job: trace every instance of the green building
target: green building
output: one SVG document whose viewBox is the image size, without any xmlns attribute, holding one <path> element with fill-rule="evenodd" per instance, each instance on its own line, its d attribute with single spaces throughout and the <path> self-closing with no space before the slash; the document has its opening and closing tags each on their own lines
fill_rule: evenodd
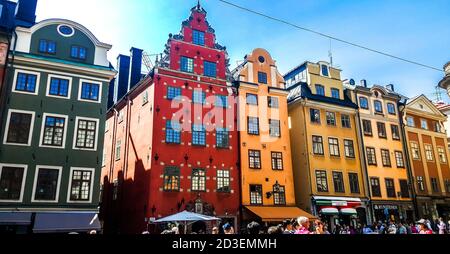
<svg viewBox="0 0 450 254">
<path fill-rule="evenodd" d="M 0 129 L 0 231 L 23 233 L 63 232 L 99 230 L 100 226 L 97 216 L 100 192 L 100 179 L 103 151 L 103 136 L 109 84 L 115 73 L 107 58 L 107 52 L 112 46 L 101 42 L 87 29 L 76 22 L 60 19 L 48 19 L 29 27 L 15 27 L 16 35 L 11 44 L 5 80 L 6 90 L 6 104 L 2 106 L 3 116 Z"/>
</svg>

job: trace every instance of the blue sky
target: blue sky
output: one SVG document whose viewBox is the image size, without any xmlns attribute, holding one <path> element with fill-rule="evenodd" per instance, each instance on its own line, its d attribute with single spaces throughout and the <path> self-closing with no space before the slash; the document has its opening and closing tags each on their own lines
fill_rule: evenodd
<svg viewBox="0 0 450 254">
<path fill-rule="evenodd" d="M 446 0 L 312 0 L 229 0 L 229 1 L 327 34 L 439 68 L 443 66 L 450 58 L 450 1 Z M 196 0 L 38 0 L 37 20 L 49 18 L 66 18 L 79 22 L 91 30 L 100 40 L 114 45 L 108 57 L 114 64 L 117 54 L 122 53 L 126 54 L 131 46 L 140 47 L 151 54 L 162 52 L 169 33 L 179 33 L 182 21 L 189 16 L 190 8 L 196 4 Z M 234 8 L 215 0 L 201 0 L 202 5 L 208 13 L 208 20 L 216 31 L 218 42 L 227 47 L 231 62 L 231 68 L 254 48 L 259 47 L 267 49 L 277 61 L 280 72 L 284 73 L 306 60 L 314 62 L 328 59 L 330 40 Z M 336 42 L 331 42 L 334 64 L 343 70 L 342 78 L 367 79 L 370 84 L 394 84 L 397 91 L 411 97 L 422 93 L 433 99 L 434 88 L 442 77 L 442 73 L 402 62 Z M 444 99 L 449 97 L 443 92 Z"/>
</svg>

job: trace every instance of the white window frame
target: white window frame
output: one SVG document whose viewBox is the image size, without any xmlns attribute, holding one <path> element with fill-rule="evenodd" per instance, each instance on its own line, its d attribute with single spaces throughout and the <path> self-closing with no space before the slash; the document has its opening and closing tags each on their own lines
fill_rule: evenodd
<svg viewBox="0 0 450 254">
<path fill-rule="evenodd" d="M 324 77 L 331 77 L 330 70 L 330 66 L 326 64 L 321 63 L 320 65 L 319 63 L 319 72 L 320 76 Z M 326 66 L 327 67 L 328 75 L 326 76 L 327 75 L 323 75 L 322 70 L 322 66 Z"/>
<path fill-rule="evenodd" d="M 32 195 L 31 202 L 38 203 L 58 203 L 59 199 L 60 188 L 62 172 L 63 167 L 61 166 L 53 166 L 41 165 L 37 165 L 36 167 L 33 185 Z M 58 170 L 58 178 L 56 191 L 55 200 L 36 200 L 35 197 L 37 185 L 38 174 L 40 169 L 54 169 Z"/>
<path fill-rule="evenodd" d="M 0 198 L 0 203 L 20 203 L 23 201 L 23 197 L 24 193 L 25 185 L 27 174 L 28 165 L 22 164 L 7 164 L 1 163 L 0 166 L 0 178 L 1 178 L 3 167 L 19 167 L 24 169 L 23 174 L 21 189 L 19 200 L 1 200 Z"/>
<path fill-rule="evenodd" d="M 428 123 L 426 119 L 420 119 L 420 128 L 425 130 L 429 130 L 428 125 Z M 425 122 L 425 126 L 424 124 Z"/>
<path fill-rule="evenodd" d="M 3 144 L 7 145 L 24 146 L 31 146 L 32 139 L 34 126 L 35 116 L 35 112 L 33 111 L 29 111 L 13 109 L 9 109 L 7 117 L 3 142 Z M 7 142 L 7 138 L 9 130 L 10 120 L 11 114 L 13 113 L 19 113 L 30 114 L 32 115 L 30 127 L 28 140 L 27 144 L 15 143 L 11 143 Z"/>
<path fill-rule="evenodd" d="M 32 95 L 38 95 L 39 92 L 40 80 L 41 73 L 39 72 L 30 71 L 21 69 L 15 69 L 14 77 L 12 87 L 12 92 L 16 93 Z M 36 82 L 35 89 L 34 93 L 16 90 L 17 80 L 19 72 L 21 73 L 28 74 L 36 75 Z"/>
<path fill-rule="evenodd" d="M 78 97 L 78 101 L 88 102 L 92 103 L 96 103 L 100 104 L 102 101 L 102 89 L 103 83 L 98 81 L 91 80 L 85 79 L 81 79 L 79 80 Z M 94 84 L 98 84 L 99 86 L 99 97 L 98 101 L 96 101 L 84 99 L 81 98 L 82 90 L 82 86 L 83 82 L 88 83 Z"/>
<path fill-rule="evenodd" d="M 39 147 L 51 148 L 60 149 L 65 149 L 67 132 L 68 121 L 68 117 L 67 115 L 63 115 L 50 113 L 44 113 L 42 119 L 42 124 L 40 134 L 39 143 Z M 46 145 L 42 144 L 42 140 L 44 136 L 44 132 L 46 119 L 47 116 L 54 117 L 64 118 L 65 120 L 63 137 L 63 141 L 62 146 L 54 146 Z"/>
<path fill-rule="evenodd" d="M 75 125 L 73 139 L 73 144 L 72 148 L 73 150 L 82 151 L 96 151 L 97 149 L 98 141 L 99 135 L 98 137 L 99 129 L 99 123 L 100 123 L 99 119 L 96 118 L 80 117 L 77 116 L 75 121 Z M 78 128 L 78 124 L 79 120 L 83 120 L 94 121 L 96 122 L 95 139 L 94 144 L 94 148 L 80 148 L 76 147 L 77 136 Z"/>
<path fill-rule="evenodd" d="M 52 74 L 49 74 L 47 78 L 47 81 L 46 96 L 49 97 L 63 99 L 67 99 L 68 101 L 71 97 L 72 84 L 73 78 L 71 77 L 64 76 Z M 51 80 L 53 78 L 64 79 L 69 81 L 68 88 L 68 94 L 66 97 L 62 96 L 51 95 L 49 94 L 50 90 Z"/>
<path fill-rule="evenodd" d="M 93 188 L 95 177 L 95 168 L 74 167 L 71 167 L 70 170 L 69 175 L 70 173 L 69 178 L 67 194 L 67 203 L 91 203 L 92 201 L 93 192 Z M 91 183 L 90 187 L 89 200 L 87 201 L 74 201 L 70 200 L 71 190 L 72 185 L 73 171 L 75 170 L 90 171 L 92 172 L 91 177 Z"/>
<path fill-rule="evenodd" d="M 408 127 L 415 127 L 415 122 L 413 117 L 408 116 L 406 119 L 406 123 Z M 407 121 L 412 120 L 412 125 L 409 125 L 409 122 Z"/>
</svg>

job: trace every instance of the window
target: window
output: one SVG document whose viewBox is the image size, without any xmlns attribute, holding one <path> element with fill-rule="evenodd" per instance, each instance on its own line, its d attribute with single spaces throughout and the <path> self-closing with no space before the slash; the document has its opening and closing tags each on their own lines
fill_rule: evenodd
<svg viewBox="0 0 450 254">
<path fill-rule="evenodd" d="M 383 109 L 382 104 L 380 101 L 376 100 L 375 99 L 374 104 L 375 113 L 383 113 Z"/>
<path fill-rule="evenodd" d="M 432 191 L 435 192 L 439 192 L 439 184 L 437 178 L 431 178 L 430 181 L 431 181 Z"/>
<path fill-rule="evenodd" d="M 411 127 L 415 127 L 415 122 L 413 117 L 407 117 L 407 126 Z"/>
<path fill-rule="evenodd" d="M 142 105 L 146 105 L 144 104 L 148 103 L 148 92 L 149 91 L 145 90 L 142 97 Z"/>
<path fill-rule="evenodd" d="M 326 65 L 320 65 L 321 71 L 321 75 L 324 76 L 328 77 L 329 75 L 329 67 Z"/>
<path fill-rule="evenodd" d="M 437 147 L 438 153 L 438 155 L 440 163 L 444 164 L 447 163 L 446 153 L 444 148 L 442 147 Z"/>
<path fill-rule="evenodd" d="M 325 90 L 323 85 L 316 84 L 315 86 L 316 90 L 316 94 L 318 95 L 325 96 Z"/>
<path fill-rule="evenodd" d="M 327 179 L 326 171 L 322 170 L 316 170 L 315 175 L 316 173 L 316 179 L 317 191 L 320 192 L 328 192 L 328 188 Z"/>
<path fill-rule="evenodd" d="M 229 136 L 228 132 L 226 128 L 217 128 L 216 131 L 216 144 L 217 148 L 229 148 Z"/>
<path fill-rule="evenodd" d="M 351 122 L 350 117 L 349 115 L 341 114 L 341 124 L 343 128 L 351 128 Z"/>
<path fill-rule="evenodd" d="M 0 200 L 5 201 L 21 201 L 23 194 L 23 186 L 25 181 L 26 173 L 26 166 L 10 165 L 4 164 L 0 164 Z"/>
<path fill-rule="evenodd" d="M 420 191 L 424 191 L 425 189 L 424 181 L 423 176 L 417 176 L 417 182 L 418 188 Z"/>
<path fill-rule="evenodd" d="M 313 148 L 313 154 L 318 155 L 324 155 L 323 140 L 321 136 L 312 136 Z"/>
<path fill-rule="evenodd" d="M 121 159 L 121 140 L 117 140 L 116 142 L 115 153 L 115 160 L 117 161 Z"/>
<path fill-rule="evenodd" d="M 431 145 L 427 144 L 425 144 L 425 150 L 426 160 L 429 161 L 434 161 L 433 149 Z"/>
<path fill-rule="evenodd" d="M 409 192 L 408 181 L 406 180 L 399 180 L 400 189 L 401 193 L 401 197 L 404 198 L 409 198 L 410 196 Z"/>
<path fill-rule="evenodd" d="M 227 96 L 223 95 L 216 95 L 215 100 L 216 98 L 215 102 L 215 106 L 218 107 L 220 107 L 224 108 L 228 107 L 228 105 Z"/>
<path fill-rule="evenodd" d="M 268 96 L 267 99 L 268 97 L 268 107 L 271 108 L 279 108 L 279 101 L 277 97 Z"/>
<path fill-rule="evenodd" d="M 378 137 L 379 136 L 381 138 L 387 138 L 385 123 L 379 122 L 377 122 Z"/>
<path fill-rule="evenodd" d="M 372 133 L 372 128 L 371 121 L 369 120 L 362 120 L 363 126 L 363 131 L 365 136 L 370 136 L 374 135 Z"/>
<path fill-rule="evenodd" d="M 428 125 L 427 120 L 423 119 L 421 119 L 421 128 L 427 130 L 428 130 Z"/>
<path fill-rule="evenodd" d="M 392 179 L 385 179 L 386 189 L 387 193 L 387 197 L 391 197 L 395 198 L 396 197 L 396 193 L 394 184 L 394 180 Z"/>
<path fill-rule="evenodd" d="M 8 114 L 7 122 L 6 126 L 7 126 L 5 133 L 4 142 L 6 144 L 27 145 L 31 144 L 32 133 L 34 120 L 34 112 L 10 110 Z"/>
<path fill-rule="evenodd" d="M 282 153 L 280 152 L 271 152 L 272 168 L 272 170 L 283 170 L 283 160 Z"/>
<path fill-rule="evenodd" d="M 366 97 L 359 97 L 359 106 L 364 109 L 369 109 L 369 105 L 368 100 Z"/>
<path fill-rule="evenodd" d="M 248 117 L 247 122 L 248 120 L 248 134 L 253 135 L 259 135 L 259 118 L 255 117 Z"/>
<path fill-rule="evenodd" d="M 403 153 L 400 151 L 395 151 L 396 164 L 398 168 L 404 168 L 405 166 L 404 162 Z"/>
<path fill-rule="evenodd" d="M 194 29 L 193 32 L 193 41 L 192 41 L 194 44 L 204 46 L 205 44 L 205 33 L 201 31 L 197 30 Z"/>
<path fill-rule="evenodd" d="M 58 33 L 65 37 L 71 37 L 74 33 L 75 32 L 73 28 L 69 26 L 65 25 L 59 25 L 58 28 Z"/>
<path fill-rule="evenodd" d="M 71 170 L 70 198 L 68 199 L 71 201 L 90 201 L 92 188 L 93 178 L 93 170 L 81 169 L 75 168 Z"/>
<path fill-rule="evenodd" d="M 249 105 L 258 105 L 258 99 L 257 95 L 248 93 L 246 95 L 246 103 Z"/>
<path fill-rule="evenodd" d="M 375 148 L 370 147 L 366 147 L 367 161 L 369 166 L 370 165 L 377 165 L 376 157 L 376 153 Z"/>
<path fill-rule="evenodd" d="M 217 70 L 216 63 L 211 62 L 207 61 L 204 61 L 204 75 L 208 77 L 212 77 L 215 78 Z"/>
<path fill-rule="evenodd" d="M 343 176 L 342 172 L 333 172 L 333 176 L 334 188 L 335 192 L 344 193 L 345 191 L 343 179 Z"/>
<path fill-rule="evenodd" d="M 167 99 L 171 100 L 176 99 L 180 99 L 181 95 L 181 89 L 180 87 L 176 87 L 168 86 L 167 89 Z"/>
<path fill-rule="evenodd" d="M 164 168 L 164 183 L 163 190 L 166 191 L 179 191 L 180 187 L 180 169 L 177 167 L 173 166 L 169 166 Z"/>
<path fill-rule="evenodd" d="M 384 167 L 391 167 L 390 153 L 389 150 L 385 149 L 381 149 L 381 153 L 382 163 Z"/>
<path fill-rule="evenodd" d="M 228 170 L 217 170 L 217 191 L 220 192 L 230 192 L 231 188 L 230 187 L 230 171 Z"/>
<path fill-rule="evenodd" d="M 192 184 L 191 189 L 193 191 L 206 191 L 206 179 L 205 170 L 203 169 L 193 169 L 191 179 Z"/>
<path fill-rule="evenodd" d="M 250 150 L 248 151 L 249 159 L 249 168 L 254 169 L 261 169 L 261 155 L 259 150 Z"/>
<path fill-rule="evenodd" d="M 275 120 L 269 119 L 269 135 L 272 137 L 280 137 L 281 135 L 280 126 L 280 122 L 279 120 Z"/>
<path fill-rule="evenodd" d="M 331 156 L 340 156 L 339 146 L 339 142 L 337 138 L 328 138 L 329 146 L 329 151 Z"/>
<path fill-rule="evenodd" d="M 327 125 L 335 126 L 336 124 L 336 116 L 334 112 L 326 112 L 326 117 Z"/>
<path fill-rule="evenodd" d="M 392 115 L 396 115 L 396 111 L 395 106 L 393 103 L 387 103 L 387 107 L 388 113 Z"/>
<path fill-rule="evenodd" d="M 320 122 L 320 110 L 316 109 L 312 109 L 311 107 L 310 112 L 310 117 L 311 123 L 315 123 L 320 124 L 321 120 Z"/>
<path fill-rule="evenodd" d="M 258 72 L 258 83 L 267 84 L 267 74 L 264 72 Z"/>
<path fill-rule="evenodd" d="M 434 131 L 437 132 L 442 132 L 441 125 L 439 122 L 434 122 Z"/>
<path fill-rule="evenodd" d="M 352 140 L 344 140 L 344 145 L 345 157 L 350 158 L 355 158 L 354 144 Z"/>
<path fill-rule="evenodd" d="M 332 98 L 340 99 L 340 91 L 339 89 L 331 88 L 331 94 Z"/>
<path fill-rule="evenodd" d="M 37 94 L 37 89 L 38 75 L 36 74 L 21 72 L 17 72 L 15 86 L 13 91 L 18 92 L 26 93 Z"/>
<path fill-rule="evenodd" d="M 67 116 L 58 116 L 48 115 L 44 114 L 43 128 L 41 136 L 41 145 L 45 146 L 60 147 L 64 147 L 65 143 L 65 136 L 66 124 Z"/>
<path fill-rule="evenodd" d="M 285 186 L 278 186 L 278 188 L 277 189 L 274 185 L 273 187 L 273 191 L 274 205 L 286 205 L 285 188 Z"/>
<path fill-rule="evenodd" d="M 82 100 L 95 101 L 97 102 L 100 101 L 100 84 L 98 83 L 96 83 L 82 82 L 81 89 L 81 95 L 80 97 Z"/>
<path fill-rule="evenodd" d="M 391 125 L 392 139 L 395 140 L 400 140 L 399 127 L 398 125 Z"/>
<path fill-rule="evenodd" d="M 349 173 L 349 179 L 350 189 L 351 193 L 360 193 L 359 185 L 358 174 L 356 173 Z"/>
<path fill-rule="evenodd" d="M 370 178 L 372 194 L 373 197 L 381 197 L 381 192 L 379 180 L 378 178 Z"/>
<path fill-rule="evenodd" d="M 35 183 L 34 184 L 32 201 L 58 201 L 58 197 L 59 177 L 61 168 L 51 167 L 39 167 L 39 165 L 36 169 Z"/>
<path fill-rule="evenodd" d="M 179 123 L 174 121 L 174 122 L 167 120 L 166 123 L 165 139 L 166 143 L 179 144 L 181 143 L 181 127 Z"/>
<path fill-rule="evenodd" d="M 262 195 L 262 185 L 250 185 L 250 203 L 253 205 L 261 205 L 263 204 Z"/>
<path fill-rule="evenodd" d="M 447 194 L 448 193 L 450 193 L 450 179 L 446 179 L 445 182 L 445 186 Z"/>
<path fill-rule="evenodd" d="M 193 103 L 198 104 L 204 104 L 205 102 L 206 97 L 206 93 L 201 91 L 202 90 L 194 90 L 193 93 Z"/>
<path fill-rule="evenodd" d="M 117 179 L 116 178 L 113 182 L 112 198 L 112 200 L 117 200 L 118 196 L 119 183 Z"/>
<path fill-rule="evenodd" d="M 77 46 L 72 46 L 71 49 L 71 57 L 74 58 L 82 60 L 85 60 L 87 55 L 87 49 L 85 47 Z"/>
<path fill-rule="evenodd" d="M 412 158 L 415 160 L 420 160 L 420 152 L 419 148 L 418 143 L 412 142 L 410 143 L 411 147 Z"/>
<path fill-rule="evenodd" d="M 70 80 L 68 79 L 54 77 L 50 77 L 49 75 L 50 81 L 50 82 L 47 95 L 59 97 L 63 97 L 68 98 L 69 96 L 69 86 Z"/>
<path fill-rule="evenodd" d="M 204 126 L 202 125 L 193 124 L 192 139 L 192 144 L 195 145 L 205 146 L 206 144 L 206 131 Z"/>
<path fill-rule="evenodd" d="M 75 148 L 87 149 L 91 149 L 95 150 L 96 148 L 97 136 L 98 120 L 92 120 L 77 118 L 75 141 Z"/>
<path fill-rule="evenodd" d="M 55 54 L 56 52 L 56 42 L 42 39 L 42 40 L 39 41 L 39 52 L 42 53 L 51 54 Z"/>
<path fill-rule="evenodd" d="M 188 58 L 188 57 L 181 56 L 180 59 L 180 71 L 184 72 L 193 73 L 194 71 L 194 62 L 192 58 Z"/>
</svg>

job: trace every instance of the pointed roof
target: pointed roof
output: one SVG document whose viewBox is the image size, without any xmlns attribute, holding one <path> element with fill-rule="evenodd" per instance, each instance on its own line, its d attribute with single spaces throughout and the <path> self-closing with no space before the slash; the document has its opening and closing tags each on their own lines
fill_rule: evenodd
<svg viewBox="0 0 450 254">
<path fill-rule="evenodd" d="M 406 104 L 407 109 L 411 111 L 420 112 L 426 114 L 431 117 L 438 117 L 442 118 L 447 116 L 441 112 L 433 103 L 432 101 L 428 99 L 425 95 L 421 94 L 421 95 L 415 97 L 409 100 Z"/>
</svg>

